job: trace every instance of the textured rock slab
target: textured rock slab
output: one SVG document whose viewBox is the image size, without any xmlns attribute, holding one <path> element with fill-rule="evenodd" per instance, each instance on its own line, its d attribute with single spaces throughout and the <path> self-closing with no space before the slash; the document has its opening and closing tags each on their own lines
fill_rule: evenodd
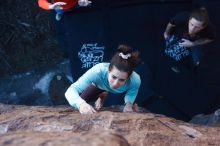
<svg viewBox="0 0 220 146">
<path fill-rule="evenodd" d="M 27 146 L 37 146 L 35 145 L 46 146 L 48 145 L 53 146 L 60 146 L 64 145 L 79 146 L 125 146 L 129 146 L 129 145 L 125 138 L 117 134 L 110 132 L 107 131 L 99 133 L 92 132 L 86 133 L 86 132 L 78 134 L 66 132 L 32 132 L 28 131 L 30 132 L 10 132 L 1 136 L 0 140 L 0 144 L 3 145 L 7 145 L 22 146 L 20 145 Z"/>
<path fill-rule="evenodd" d="M 60 107 L 18 106 L 0 105 L 0 114 L 1 112 L 0 121 L 0 145 L 22 145 L 14 141 L 28 141 L 28 139 L 36 140 L 35 145 L 42 145 L 43 142 L 46 145 L 58 145 L 61 143 L 64 145 L 75 144 L 76 140 L 78 145 L 92 145 L 92 142 L 100 143 L 104 141 L 105 145 L 109 144 L 112 145 L 127 145 L 126 141 L 132 146 L 144 146 L 148 145 L 163 146 L 179 146 L 183 145 L 192 146 L 214 145 L 218 146 L 220 143 L 220 127 L 209 127 L 190 124 L 160 115 L 156 115 L 149 113 L 125 113 L 117 112 L 120 110 L 107 108 L 93 115 L 80 115 L 79 112 L 67 107 Z M 25 145 L 29 145 L 32 143 L 28 143 Z M 14 139 L 13 143 L 10 141 Z"/>
</svg>

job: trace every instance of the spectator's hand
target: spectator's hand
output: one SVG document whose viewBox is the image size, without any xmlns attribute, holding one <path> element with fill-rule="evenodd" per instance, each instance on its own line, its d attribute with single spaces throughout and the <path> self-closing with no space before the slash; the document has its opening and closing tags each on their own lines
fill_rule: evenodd
<svg viewBox="0 0 220 146">
<path fill-rule="evenodd" d="M 79 0 L 78 3 L 79 6 L 85 7 L 91 4 L 92 2 L 88 0 Z"/>
<path fill-rule="evenodd" d="M 180 47 L 183 47 L 190 48 L 194 46 L 194 43 L 189 40 L 185 39 L 181 39 L 181 42 L 179 44 Z"/>
<path fill-rule="evenodd" d="M 164 33 L 164 39 L 166 40 L 169 36 L 167 33 Z"/>
<path fill-rule="evenodd" d="M 63 9 L 62 6 L 67 4 L 64 2 L 57 2 L 55 3 L 54 3 L 50 5 L 49 4 L 49 9 L 58 9 L 56 10 L 60 9 Z"/>
<path fill-rule="evenodd" d="M 123 112 L 133 112 L 132 106 L 133 107 L 132 103 L 128 102 L 127 104 L 126 102 L 125 108 L 124 106 Z"/>
<path fill-rule="evenodd" d="M 92 106 L 85 102 L 81 104 L 79 108 L 79 112 L 82 114 L 91 114 L 96 113 L 96 111 Z"/>
</svg>

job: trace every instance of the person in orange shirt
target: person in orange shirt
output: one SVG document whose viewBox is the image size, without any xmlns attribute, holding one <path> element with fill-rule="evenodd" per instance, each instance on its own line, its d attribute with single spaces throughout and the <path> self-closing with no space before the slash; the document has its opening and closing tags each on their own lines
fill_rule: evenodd
<svg viewBox="0 0 220 146">
<path fill-rule="evenodd" d="M 42 9 L 49 10 L 54 10 L 56 11 L 56 15 L 55 17 L 57 21 L 60 21 L 64 12 L 69 10 L 74 7 L 81 6 L 79 7 L 83 6 L 86 7 L 84 6 L 89 6 L 91 3 L 91 1 L 87 0 L 51 0 L 51 2 L 48 2 L 48 0 L 38 0 L 38 4 Z"/>
</svg>

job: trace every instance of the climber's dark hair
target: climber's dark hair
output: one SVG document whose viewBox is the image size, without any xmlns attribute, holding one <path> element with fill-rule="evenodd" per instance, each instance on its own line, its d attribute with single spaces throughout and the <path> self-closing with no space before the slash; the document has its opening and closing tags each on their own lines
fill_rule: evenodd
<svg viewBox="0 0 220 146">
<path fill-rule="evenodd" d="M 130 73 L 131 74 L 138 63 L 140 59 L 139 58 L 139 52 L 137 51 L 135 51 L 130 47 L 126 45 L 119 45 L 117 49 L 117 51 L 112 58 L 110 62 L 109 70 L 111 70 L 113 67 L 114 66 L 119 70 L 125 72 L 127 72 L 130 77 Z"/>
</svg>

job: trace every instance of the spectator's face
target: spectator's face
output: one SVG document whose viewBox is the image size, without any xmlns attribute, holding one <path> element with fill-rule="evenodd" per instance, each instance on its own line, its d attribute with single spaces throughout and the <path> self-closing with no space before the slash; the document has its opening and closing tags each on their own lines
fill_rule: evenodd
<svg viewBox="0 0 220 146">
<path fill-rule="evenodd" d="M 108 71 L 108 81 L 111 88 L 115 89 L 121 86 L 125 83 L 128 78 L 128 74 L 129 73 L 118 70 L 114 65 L 112 69 Z"/>
<path fill-rule="evenodd" d="M 196 18 L 192 18 L 189 20 L 188 29 L 188 33 L 191 35 L 193 35 L 201 31 L 204 27 L 203 23 L 204 25 L 204 23 L 195 19 Z"/>
</svg>

